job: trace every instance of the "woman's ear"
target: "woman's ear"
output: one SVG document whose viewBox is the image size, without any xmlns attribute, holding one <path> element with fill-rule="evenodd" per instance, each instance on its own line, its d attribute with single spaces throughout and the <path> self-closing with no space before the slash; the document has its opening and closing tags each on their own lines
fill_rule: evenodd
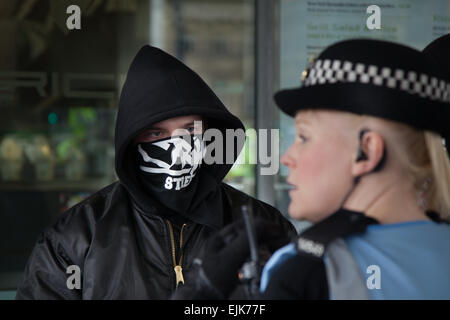
<svg viewBox="0 0 450 320">
<path fill-rule="evenodd" d="M 382 162 L 384 157 L 385 147 L 384 139 L 379 133 L 372 131 L 366 130 L 361 132 L 360 142 L 357 150 L 355 150 L 355 160 L 352 166 L 352 175 L 356 177 L 362 176 L 366 174 L 370 173 L 376 170 L 378 165 Z"/>
</svg>

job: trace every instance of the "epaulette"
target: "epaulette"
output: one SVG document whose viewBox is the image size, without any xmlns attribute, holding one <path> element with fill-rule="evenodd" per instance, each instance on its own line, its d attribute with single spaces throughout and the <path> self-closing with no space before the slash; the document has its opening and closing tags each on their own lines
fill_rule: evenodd
<svg viewBox="0 0 450 320">
<path fill-rule="evenodd" d="M 296 247 L 300 254 L 306 254 L 321 259 L 325 252 L 327 246 L 336 239 L 350 235 L 364 232 L 367 226 L 373 224 L 378 224 L 378 221 L 359 212 L 341 209 L 323 220 L 315 224 L 307 229 L 299 235 L 296 241 Z"/>
</svg>

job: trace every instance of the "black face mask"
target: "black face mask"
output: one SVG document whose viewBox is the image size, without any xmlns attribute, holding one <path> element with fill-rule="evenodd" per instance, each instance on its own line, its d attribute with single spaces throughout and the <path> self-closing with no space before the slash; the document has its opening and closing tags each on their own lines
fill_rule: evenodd
<svg viewBox="0 0 450 320">
<path fill-rule="evenodd" d="M 184 214 L 188 212 L 198 186 L 198 173 L 205 151 L 204 143 L 200 135 L 193 135 L 191 136 L 181 136 L 171 137 L 152 142 L 148 142 L 140 143 L 136 146 L 137 152 L 138 175 L 146 190 L 164 206 L 178 213 Z"/>
</svg>

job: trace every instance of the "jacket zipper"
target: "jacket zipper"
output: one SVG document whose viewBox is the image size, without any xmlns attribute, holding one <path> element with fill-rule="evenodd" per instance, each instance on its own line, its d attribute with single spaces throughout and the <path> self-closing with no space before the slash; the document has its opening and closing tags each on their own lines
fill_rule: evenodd
<svg viewBox="0 0 450 320">
<path fill-rule="evenodd" d="M 180 231 L 180 241 L 179 245 L 180 253 L 180 257 L 178 263 L 176 261 L 176 249 L 175 238 L 172 223 L 168 220 L 166 220 L 167 223 L 169 227 L 170 236 L 171 240 L 172 252 L 172 257 L 175 275 L 176 275 L 176 288 L 178 288 L 179 284 L 184 284 L 184 279 L 182 271 L 182 265 L 183 253 L 182 249 L 183 243 L 183 231 L 186 225 L 187 224 L 183 224 Z"/>
</svg>

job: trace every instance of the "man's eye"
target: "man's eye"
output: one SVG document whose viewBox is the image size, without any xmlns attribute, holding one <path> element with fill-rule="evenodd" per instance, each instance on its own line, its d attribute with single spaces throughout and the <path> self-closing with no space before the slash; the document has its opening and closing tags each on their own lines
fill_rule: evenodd
<svg viewBox="0 0 450 320">
<path fill-rule="evenodd" d="M 187 131 L 190 133 L 194 132 L 195 128 L 193 127 L 189 127 L 188 126 Z"/>
<path fill-rule="evenodd" d="M 161 135 L 161 132 L 157 131 L 158 132 L 151 132 L 149 133 L 150 137 L 157 137 Z"/>
</svg>

